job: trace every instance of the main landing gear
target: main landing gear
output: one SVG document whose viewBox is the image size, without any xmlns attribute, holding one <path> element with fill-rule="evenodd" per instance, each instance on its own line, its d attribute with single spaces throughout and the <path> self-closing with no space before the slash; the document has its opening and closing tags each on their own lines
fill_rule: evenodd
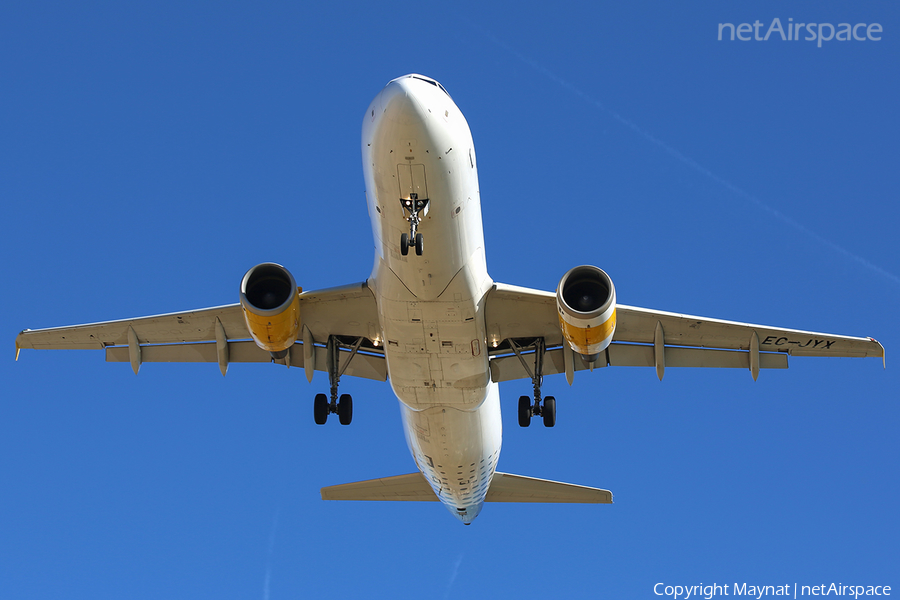
<svg viewBox="0 0 900 600">
<path fill-rule="evenodd" d="M 409 199 L 400 199 L 403 209 L 410 214 L 406 219 L 410 224 L 410 233 L 401 233 L 400 244 L 400 251 L 403 256 L 408 255 L 409 248 L 414 246 L 416 251 L 416 255 L 421 256 L 424 251 L 424 242 L 422 234 L 417 232 L 417 228 L 422 219 L 419 216 L 419 212 L 424 209 L 428 202 L 428 199 L 419 199 L 417 193 L 411 193 Z"/>
<path fill-rule="evenodd" d="M 529 396 L 520 396 L 518 403 L 518 422 L 521 427 L 529 427 L 532 416 L 541 416 L 545 427 L 553 427 L 556 422 L 556 400 L 552 395 L 542 399 L 541 393 L 543 362 L 543 357 L 545 350 L 544 338 L 537 338 L 532 345 L 521 347 L 511 338 L 509 342 L 513 351 L 522 363 L 526 371 L 532 378 L 534 393 L 533 402 Z M 521 351 L 534 348 L 534 364 L 533 369 L 528 364 Z"/>
<path fill-rule="evenodd" d="M 521 427 L 529 427 L 532 416 L 541 416 L 545 427 L 554 427 L 556 420 L 556 404 L 555 397 L 551 396 L 546 396 L 542 402 L 540 396 L 536 396 L 533 407 L 531 403 L 532 399 L 528 396 L 520 396 L 518 408 L 518 422 Z"/>
<path fill-rule="evenodd" d="M 350 361 L 357 352 L 364 338 L 359 338 L 353 345 L 343 344 L 334 336 L 330 336 L 326 345 L 327 359 L 326 359 L 330 385 L 330 398 L 324 393 L 316 394 L 314 402 L 314 419 L 316 423 L 321 425 L 326 423 L 329 414 L 337 414 L 341 425 L 349 425 L 352 420 L 353 405 L 351 394 L 338 394 L 338 389 L 340 378 Z M 349 348 L 350 352 L 341 368 L 340 351 L 341 347 Z"/>
<path fill-rule="evenodd" d="M 330 403 L 328 397 L 324 392 L 316 395 L 314 402 L 314 419 L 317 424 L 325 424 L 330 413 L 338 414 L 339 420 L 342 425 L 347 425 L 351 423 L 352 417 L 352 397 L 348 394 L 341 394 L 338 401 L 332 399 Z"/>
</svg>

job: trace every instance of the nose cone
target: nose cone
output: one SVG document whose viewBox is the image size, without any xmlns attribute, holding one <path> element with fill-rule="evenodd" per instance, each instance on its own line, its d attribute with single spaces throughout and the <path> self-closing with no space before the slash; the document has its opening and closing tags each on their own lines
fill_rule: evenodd
<svg viewBox="0 0 900 600">
<path fill-rule="evenodd" d="M 422 123 L 428 119 L 429 113 L 427 109 L 423 104 L 422 97 L 427 91 L 429 83 L 407 76 L 390 81 L 382 91 L 379 98 L 381 107 L 382 118 L 394 123 L 402 125 L 412 125 Z"/>
</svg>

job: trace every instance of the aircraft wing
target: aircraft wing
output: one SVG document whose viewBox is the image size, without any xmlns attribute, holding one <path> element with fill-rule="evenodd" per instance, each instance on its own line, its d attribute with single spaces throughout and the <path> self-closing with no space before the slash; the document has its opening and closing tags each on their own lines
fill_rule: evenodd
<svg viewBox="0 0 900 600">
<path fill-rule="evenodd" d="M 687 315 L 622 305 L 616 305 L 616 328 L 612 342 L 594 366 L 638 366 L 655 367 L 660 378 L 666 367 L 712 367 L 749 369 L 755 378 L 761 368 L 787 368 L 787 356 L 884 357 L 884 348 L 875 339 L 788 329 Z M 528 340 L 542 337 L 547 348 L 543 361 L 543 375 L 581 370 L 590 368 L 564 344 L 557 311 L 555 293 L 495 283 L 484 304 L 491 357 L 491 375 L 494 382 L 531 377 L 526 353 L 516 353 L 513 349 L 529 349 Z M 571 371 L 566 370 L 567 361 L 571 364 Z"/>
<path fill-rule="evenodd" d="M 308 330 L 311 349 L 304 350 L 301 338 L 284 359 L 274 359 L 252 341 L 244 319 L 241 304 L 235 304 L 182 312 L 80 325 L 23 331 L 16 338 L 17 357 L 20 349 L 104 349 L 107 362 L 130 362 L 136 371 L 143 362 L 218 362 L 223 375 L 231 362 L 274 362 L 291 366 L 304 367 L 308 356 L 315 370 L 327 371 L 325 344 L 331 335 L 346 339 L 371 340 L 379 330 L 377 309 L 373 294 L 364 283 L 300 293 L 300 315 L 304 330 Z M 387 375 L 383 351 L 366 342 L 356 353 L 342 352 L 343 374 L 385 381 Z"/>
</svg>

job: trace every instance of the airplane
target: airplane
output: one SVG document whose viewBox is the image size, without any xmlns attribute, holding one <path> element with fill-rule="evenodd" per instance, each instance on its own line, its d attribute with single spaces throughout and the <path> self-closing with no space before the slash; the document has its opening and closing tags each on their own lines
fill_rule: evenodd
<svg viewBox="0 0 900 600">
<path fill-rule="evenodd" d="M 418 470 L 413 473 L 321 488 L 323 500 L 440 501 L 460 521 L 469 526 L 487 502 L 612 503 L 612 493 L 608 490 L 505 473 L 496 470 L 501 447 L 501 414 L 498 383 L 516 379 L 531 379 L 534 394 L 518 399 L 518 424 L 526 428 L 536 416 L 548 427 L 556 425 L 556 398 L 542 393 L 543 377 L 563 373 L 571 386 L 575 372 L 613 366 L 653 367 L 661 381 L 666 368 L 692 367 L 743 368 L 756 380 L 762 369 L 785 369 L 790 356 L 885 357 L 877 340 L 779 328 L 672 313 L 618 304 L 612 278 L 598 267 L 581 264 L 564 273 L 554 293 L 497 283 L 487 273 L 476 157 L 471 132 L 463 114 L 442 85 L 430 77 L 413 73 L 390 81 L 372 101 L 363 118 L 361 149 L 368 210 L 375 244 L 374 268 L 366 281 L 339 287 L 304 292 L 287 269 L 276 263 L 256 264 L 241 279 L 239 303 L 197 310 L 91 324 L 22 331 L 16 338 L 17 360 L 21 349 L 104 349 L 107 362 L 129 362 L 136 374 L 143 362 L 216 362 L 224 376 L 231 363 L 256 362 L 302 367 L 310 383 L 316 370 L 328 373 L 331 393 L 314 395 L 314 422 L 324 425 L 332 414 L 344 425 L 352 423 L 352 395 L 338 393 L 344 375 L 389 382 L 399 402 L 407 443 Z"/>
</svg>

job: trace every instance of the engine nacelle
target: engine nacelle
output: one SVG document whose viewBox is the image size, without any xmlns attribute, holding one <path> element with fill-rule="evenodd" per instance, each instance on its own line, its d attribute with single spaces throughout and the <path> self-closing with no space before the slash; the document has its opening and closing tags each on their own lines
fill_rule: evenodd
<svg viewBox="0 0 900 600">
<path fill-rule="evenodd" d="M 615 290 L 610 277 L 602 270 L 593 266 L 583 265 L 569 270 L 561 279 L 557 289 L 557 305 L 560 324 L 564 338 L 573 351 L 581 355 L 584 360 L 590 363 L 595 362 L 601 352 L 607 348 L 612 340 L 616 324 L 616 307 Z"/>
<path fill-rule="evenodd" d="M 255 343 L 261 348 L 270 352 L 275 358 L 283 358 L 287 353 L 287 349 L 297 340 L 301 326 L 299 300 L 299 290 L 290 272 L 282 266 L 274 263 L 262 263 L 251 268 L 244 276 L 241 283 L 240 300 L 246 325 Z"/>
</svg>

